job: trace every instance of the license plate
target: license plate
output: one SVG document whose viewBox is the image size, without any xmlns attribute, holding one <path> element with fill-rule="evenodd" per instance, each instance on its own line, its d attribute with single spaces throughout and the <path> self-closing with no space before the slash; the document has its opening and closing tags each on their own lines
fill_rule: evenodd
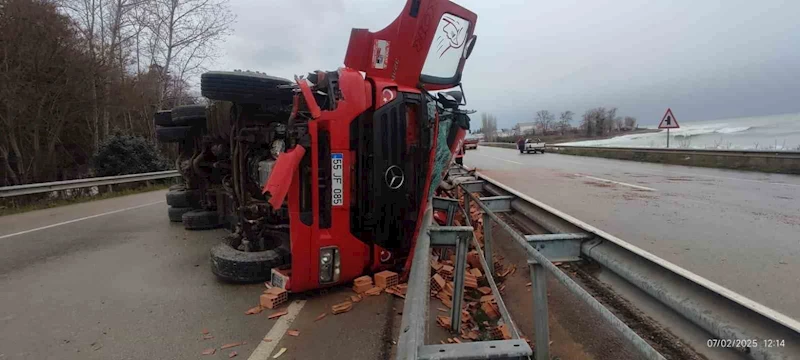
<svg viewBox="0 0 800 360">
<path fill-rule="evenodd" d="M 332 176 L 331 180 L 332 196 L 332 206 L 341 206 L 344 204 L 343 189 L 343 153 L 331 153 L 331 160 Z"/>
</svg>

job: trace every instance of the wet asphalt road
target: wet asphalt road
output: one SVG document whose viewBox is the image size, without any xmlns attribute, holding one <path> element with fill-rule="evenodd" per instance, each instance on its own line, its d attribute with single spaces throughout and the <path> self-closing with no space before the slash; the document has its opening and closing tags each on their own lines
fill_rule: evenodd
<svg viewBox="0 0 800 360">
<path fill-rule="evenodd" d="M 553 154 L 521 154 L 516 150 L 482 146 L 466 153 L 465 164 L 517 190 L 649 251 L 663 258 L 796 319 L 800 318 L 800 198 L 800 176 L 712 169 Z"/>
<path fill-rule="evenodd" d="M 314 322 L 317 316 L 345 297 L 340 290 L 321 295 L 293 294 L 291 301 L 307 299 L 291 327 L 302 331 L 298 338 L 285 337 L 273 344 L 274 351 L 251 355 L 277 321 L 266 319 L 271 310 L 258 315 L 244 315 L 247 309 L 257 304 L 264 285 L 235 285 L 218 282 L 209 269 L 208 250 L 226 234 L 225 230 L 187 231 L 182 225 L 168 222 L 164 191 L 153 192 L 0 217 L 0 359 L 227 359 L 230 351 L 237 351 L 239 359 L 265 359 L 283 346 L 289 349 L 280 359 L 334 358 L 337 353 L 347 358 L 376 359 L 389 350 L 381 333 L 391 329 L 393 299 L 388 295 L 366 299 L 347 314 Z M 222 344 L 244 341 L 248 344 L 220 351 Z M 217 352 L 210 356 L 200 356 L 203 349 L 216 347 Z M 208 329 L 214 339 L 202 340 L 202 329 Z M 46 226 L 50 227 L 17 235 L 13 234 Z M 363 331 L 377 336 L 360 336 Z"/>
</svg>

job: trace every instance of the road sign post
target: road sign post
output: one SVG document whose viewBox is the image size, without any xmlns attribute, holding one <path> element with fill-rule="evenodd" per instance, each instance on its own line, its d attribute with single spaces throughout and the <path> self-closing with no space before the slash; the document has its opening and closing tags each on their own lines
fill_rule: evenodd
<svg viewBox="0 0 800 360">
<path fill-rule="evenodd" d="M 670 129 L 676 129 L 680 128 L 680 127 L 677 121 L 670 108 L 668 108 L 657 128 L 662 129 L 667 129 L 667 138 L 666 147 L 669 148 L 669 139 L 670 135 L 669 133 Z"/>
</svg>

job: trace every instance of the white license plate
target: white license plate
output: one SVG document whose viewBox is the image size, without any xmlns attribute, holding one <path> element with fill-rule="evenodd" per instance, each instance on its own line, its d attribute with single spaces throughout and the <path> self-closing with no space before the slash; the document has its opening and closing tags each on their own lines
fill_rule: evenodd
<svg viewBox="0 0 800 360">
<path fill-rule="evenodd" d="M 331 180 L 332 196 L 332 206 L 341 206 L 344 204 L 343 189 L 343 153 L 331 153 L 331 160 L 332 176 Z"/>
</svg>

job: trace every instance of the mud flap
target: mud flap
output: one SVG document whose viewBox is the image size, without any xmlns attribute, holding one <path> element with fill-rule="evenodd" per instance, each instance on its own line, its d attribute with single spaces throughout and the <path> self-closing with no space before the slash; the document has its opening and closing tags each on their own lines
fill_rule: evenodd
<svg viewBox="0 0 800 360">
<path fill-rule="evenodd" d="M 288 193 L 293 178 L 306 151 L 304 147 L 300 145 L 296 145 L 295 147 L 279 155 L 268 180 L 262 190 L 263 194 L 269 193 L 271 196 L 269 202 L 275 210 L 279 209 L 283 203 Z"/>
</svg>

